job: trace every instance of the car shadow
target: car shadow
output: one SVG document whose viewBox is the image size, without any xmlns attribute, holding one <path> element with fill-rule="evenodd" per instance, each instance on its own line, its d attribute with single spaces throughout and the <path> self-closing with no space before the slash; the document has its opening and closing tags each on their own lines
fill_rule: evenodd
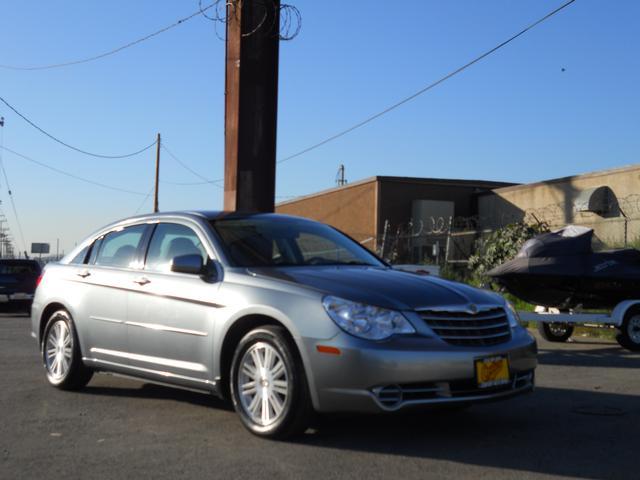
<svg viewBox="0 0 640 480">
<path fill-rule="evenodd" d="M 542 387 L 533 393 L 502 402 L 476 405 L 467 410 L 435 409 L 376 415 L 339 414 L 318 416 L 305 434 L 285 442 L 294 445 L 328 449 L 336 452 L 351 451 L 371 454 L 401 456 L 410 459 L 427 459 L 486 468 L 595 479 L 629 478 L 629 472 L 636 471 L 636 449 L 640 441 L 640 396 L 604 392 Z M 86 394 L 117 397 L 129 397 L 186 402 L 199 407 L 232 410 L 229 404 L 209 395 L 152 384 L 141 384 L 139 388 L 115 386 L 90 385 L 82 391 Z"/>
<path fill-rule="evenodd" d="M 543 365 L 574 366 L 587 367 L 600 367 L 625 368 L 636 369 L 640 368 L 640 354 L 629 351 L 618 346 L 614 346 L 610 343 L 604 343 L 602 348 L 588 348 L 580 349 L 575 347 L 570 350 L 566 349 L 558 350 L 554 349 L 540 348 L 538 355 L 539 363 Z"/>
<path fill-rule="evenodd" d="M 139 387 L 129 387 L 92 385 L 91 383 L 79 392 L 83 394 L 113 397 L 140 398 L 159 400 L 168 400 L 189 403 L 196 406 L 211 407 L 223 410 L 233 410 L 231 404 L 220 398 L 209 394 L 149 383 L 141 383 Z"/>
<path fill-rule="evenodd" d="M 629 472 L 637 471 L 635 447 L 640 443 L 640 396 L 548 388 L 539 388 L 533 394 L 501 403 L 477 405 L 468 410 L 458 412 L 442 410 L 408 412 L 403 414 L 371 416 L 359 415 L 324 416 L 317 420 L 313 430 L 295 442 L 307 445 L 326 448 L 338 451 L 348 450 L 386 455 L 397 455 L 409 458 L 425 458 L 470 465 L 562 476 L 571 476 L 594 479 L 628 478 Z"/>
</svg>

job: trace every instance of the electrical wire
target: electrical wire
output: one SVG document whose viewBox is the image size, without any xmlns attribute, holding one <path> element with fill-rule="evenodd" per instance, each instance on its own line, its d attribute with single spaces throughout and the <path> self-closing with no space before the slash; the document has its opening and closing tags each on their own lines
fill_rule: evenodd
<svg viewBox="0 0 640 480">
<path fill-rule="evenodd" d="M 282 163 L 291 160 L 309 152 L 348 134 L 358 129 L 405 104 L 439 85 L 487 57 L 553 16 L 576 1 L 577 0 L 570 0 L 565 3 L 503 42 L 475 58 L 467 63 L 407 97 L 350 127 L 298 152 L 281 159 L 276 163 Z"/>
<path fill-rule="evenodd" d="M 86 63 L 101 59 L 118 53 L 128 48 L 132 47 L 172 29 L 196 17 L 201 15 L 206 11 L 215 6 L 219 2 L 215 2 L 206 7 L 202 7 L 196 12 L 154 32 L 131 42 L 106 52 L 85 58 L 61 63 L 35 66 L 17 66 L 0 64 L 0 68 L 13 70 L 30 71 L 52 69 L 59 68 Z"/>
<path fill-rule="evenodd" d="M 9 183 L 8 176 L 5 169 L 4 164 L 1 148 L 0 149 L 0 167 L 2 170 L 11 204 L 18 229 L 20 235 L 22 240 L 24 250 L 22 251 L 26 252 L 26 244 L 22 228 L 20 223 L 11 188 Z M 4 120 L 0 124 L 0 147 L 4 147 L 4 129 L 1 127 L 4 127 Z M 4 238 L 8 240 L 8 236 Z"/>
<path fill-rule="evenodd" d="M 219 188 L 223 188 L 217 183 L 224 181 L 224 179 L 211 180 L 205 177 L 190 167 L 182 161 L 175 155 L 166 147 L 165 142 L 161 142 L 161 148 L 166 151 L 169 156 L 181 166 L 195 176 L 204 181 L 200 182 L 177 182 L 163 181 L 163 183 L 171 184 L 176 185 L 196 185 L 211 184 L 216 186 Z"/>
<path fill-rule="evenodd" d="M 118 187 L 105 184 L 70 173 L 24 155 L 13 150 L 5 146 L 1 146 L 0 148 L 20 158 L 55 172 L 68 177 L 110 190 L 117 191 L 134 195 L 144 196 L 147 195 L 143 192 L 134 191 Z"/>
<path fill-rule="evenodd" d="M 136 210 L 135 209 L 134 215 L 137 215 L 145 204 L 153 192 L 155 188 L 155 184 L 154 184 L 149 191 L 140 204 Z"/>
<path fill-rule="evenodd" d="M 21 224 L 18 214 L 13 194 L 6 171 L 2 157 L 0 155 L 0 167 L 2 170 L 6 185 L 8 194 L 14 215 L 14 216 L 23 247 L 23 251 L 26 252 L 27 250 L 26 243 Z M 0 145 L 1 146 L 4 150 L 4 145 Z"/>
<path fill-rule="evenodd" d="M 11 105 L 4 98 L 0 96 L 0 101 L 3 103 L 21 118 L 38 131 L 58 143 L 70 149 L 83 154 L 94 157 L 106 159 L 121 159 L 136 156 L 148 150 L 155 145 L 156 145 L 157 141 L 153 142 L 147 146 L 131 153 L 120 155 L 110 155 L 98 154 L 86 151 L 73 146 L 59 139 L 46 131 L 37 125 Z"/>
</svg>

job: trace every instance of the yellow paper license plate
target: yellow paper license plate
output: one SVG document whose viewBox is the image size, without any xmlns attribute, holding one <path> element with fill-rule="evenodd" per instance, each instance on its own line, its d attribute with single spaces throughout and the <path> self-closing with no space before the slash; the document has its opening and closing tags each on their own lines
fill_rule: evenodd
<svg viewBox="0 0 640 480">
<path fill-rule="evenodd" d="M 509 367 L 507 357 L 501 356 L 495 356 L 476 360 L 475 365 L 477 382 L 479 388 L 485 388 L 497 386 L 509 383 L 510 379 L 509 374 Z"/>
</svg>

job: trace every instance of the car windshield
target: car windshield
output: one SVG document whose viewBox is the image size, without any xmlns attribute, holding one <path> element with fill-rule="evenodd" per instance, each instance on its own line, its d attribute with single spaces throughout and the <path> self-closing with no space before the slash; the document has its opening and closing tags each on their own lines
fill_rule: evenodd
<svg viewBox="0 0 640 480">
<path fill-rule="evenodd" d="M 357 243 L 329 226 L 323 224 L 300 219 L 281 217 L 248 217 L 219 219 L 211 222 L 219 236 L 230 259 L 236 266 L 249 267 L 282 266 L 336 265 L 354 265 L 383 266 L 382 262 Z"/>
</svg>

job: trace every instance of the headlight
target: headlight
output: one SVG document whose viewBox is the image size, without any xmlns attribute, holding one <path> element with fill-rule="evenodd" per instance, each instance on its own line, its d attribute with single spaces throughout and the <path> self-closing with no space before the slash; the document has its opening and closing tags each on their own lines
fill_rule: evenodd
<svg viewBox="0 0 640 480">
<path fill-rule="evenodd" d="M 509 301 L 505 301 L 505 305 L 506 311 L 510 326 L 513 328 L 520 326 L 520 318 L 517 312 L 514 307 Z"/>
<path fill-rule="evenodd" d="M 344 331 L 357 337 L 372 340 L 380 340 L 385 339 L 395 334 L 408 334 L 415 333 L 415 329 L 401 313 L 396 311 L 350 301 L 336 297 L 328 296 L 323 299 L 323 305 L 330 318 Z"/>
</svg>

